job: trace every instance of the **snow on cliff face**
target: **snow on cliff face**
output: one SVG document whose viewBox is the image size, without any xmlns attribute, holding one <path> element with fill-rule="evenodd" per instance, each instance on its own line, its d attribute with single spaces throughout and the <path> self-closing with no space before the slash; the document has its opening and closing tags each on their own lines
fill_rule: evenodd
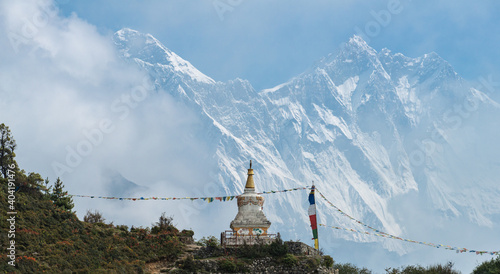
<svg viewBox="0 0 500 274">
<path fill-rule="evenodd" d="M 115 44 L 125 59 L 135 62 L 148 72 L 158 87 L 194 109 L 205 123 L 206 140 L 213 148 L 213 157 L 219 166 L 210 177 L 224 192 L 233 194 L 242 192 L 246 178 L 245 170 L 250 159 L 254 160 L 255 178 L 258 190 L 272 190 L 311 185 L 312 181 L 336 205 L 352 216 L 389 233 L 400 235 L 406 230 L 405 223 L 395 217 L 398 210 L 390 206 L 395 198 L 413 194 L 421 204 L 431 205 L 429 210 L 451 217 L 463 217 L 482 225 L 493 226 L 491 216 L 500 213 L 500 205 L 494 201 L 500 192 L 500 188 L 494 181 L 498 178 L 500 162 L 495 156 L 500 150 L 495 138 L 500 137 L 498 128 L 479 122 L 499 113 L 499 106 L 480 91 L 472 88 L 458 76 L 447 62 L 434 53 L 412 59 L 385 49 L 378 53 L 357 35 L 351 38 L 337 55 L 331 55 L 309 70 L 285 83 L 259 92 L 255 91 L 249 82 L 241 79 L 225 82 L 216 82 L 168 49 L 152 36 L 125 28 L 115 34 Z M 265 212 L 272 224 L 271 231 L 280 231 L 287 238 L 297 239 L 310 234 L 305 205 L 306 193 L 295 192 L 266 198 Z M 355 223 L 325 207 L 319 208 L 321 223 L 357 228 Z M 374 240 L 360 235 L 338 234 L 344 238 L 362 241 Z M 385 243 L 389 249 L 401 250 L 397 243 Z M 229 223 L 220 227 L 221 231 L 228 228 Z"/>
<path fill-rule="evenodd" d="M 214 83 L 214 80 L 202 73 L 188 62 L 167 48 L 151 35 L 145 35 L 134 30 L 126 28 L 124 28 L 115 33 L 115 44 L 125 58 L 134 58 L 139 64 L 155 67 L 159 70 L 171 70 L 181 76 L 187 76 L 192 80 L 193 80 L 205 83 Z"/>
</svg>

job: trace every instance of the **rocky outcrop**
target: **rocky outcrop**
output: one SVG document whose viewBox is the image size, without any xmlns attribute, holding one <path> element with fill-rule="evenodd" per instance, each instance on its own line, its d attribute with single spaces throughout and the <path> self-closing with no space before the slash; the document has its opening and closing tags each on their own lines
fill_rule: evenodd
<svg viewBox="0 0 500 274">
<path fill-rule="evenodd" d="M 270 245 L 245 245 L 236 247 L 226 248 L 216 245 L 208 245 L 203 247 L 196 245 L 187 245 L 182 256 L 174 262 L 157 262 L 148 264 L 145 270 L 149 273 L 336 273 L 333 267 L 333 259 L 329 256 L 322 256 L 320 252 L 302 242 L 287 241 L 287 242 L 278 241 Z"/>
<path fill-rule="evenodd" d="M 290 253 L 296 255 L 303 255 L 318 256 L 320 255 L 320 251 L 315 249 L 312 247 L 306 244 L 301 242 L 288 241 L 284 243 L 287 245 L 288 249 L 288 253 Z"/>
</svg>

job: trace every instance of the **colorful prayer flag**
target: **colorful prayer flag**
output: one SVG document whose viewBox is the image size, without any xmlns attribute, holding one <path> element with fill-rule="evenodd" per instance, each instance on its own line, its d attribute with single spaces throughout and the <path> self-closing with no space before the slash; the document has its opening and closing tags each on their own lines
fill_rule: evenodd
<svg viewBox="0 0 500 274">
<path fill-rule="evenodd" d="M 316 208 L 315 203 L 315 199 L 314 194 L 315 186 L 313 185 L 311 189 L 311 191 L 309 195 L 309 201 L 310 205 L 308 210 L 308 214 L 310 219 L 313 236 L 314 241 L 315 249 L 319 249 L 318 235 L 317 222 Z"/>
</svg>

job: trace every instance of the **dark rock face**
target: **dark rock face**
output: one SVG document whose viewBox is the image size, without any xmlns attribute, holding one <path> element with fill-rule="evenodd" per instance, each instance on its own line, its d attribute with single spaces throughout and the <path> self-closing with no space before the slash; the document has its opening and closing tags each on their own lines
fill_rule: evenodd
<svg viewBox="0 0 500 274">
<path fill-rule="evenodd" d="M 312 247 L 306 244 L 301 242 L 300 242 L 289 241 L 285 242 L 288 247 L 288 252 L 294 255 L 302 255 L 315 256 L 319 256 L 320 252 Z"/>
</svg>

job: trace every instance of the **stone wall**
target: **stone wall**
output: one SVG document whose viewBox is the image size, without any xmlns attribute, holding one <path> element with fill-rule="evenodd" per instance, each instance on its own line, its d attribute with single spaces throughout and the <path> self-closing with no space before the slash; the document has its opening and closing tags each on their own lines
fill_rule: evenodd
<svg viewBox="0 0 500 274">
<path fill-rule="evenodd" d="M 193 236 L 178 236 L 179 239 L 181 243 L 186 244 L 194 244 L 194 241 Z"/>
</svg>

